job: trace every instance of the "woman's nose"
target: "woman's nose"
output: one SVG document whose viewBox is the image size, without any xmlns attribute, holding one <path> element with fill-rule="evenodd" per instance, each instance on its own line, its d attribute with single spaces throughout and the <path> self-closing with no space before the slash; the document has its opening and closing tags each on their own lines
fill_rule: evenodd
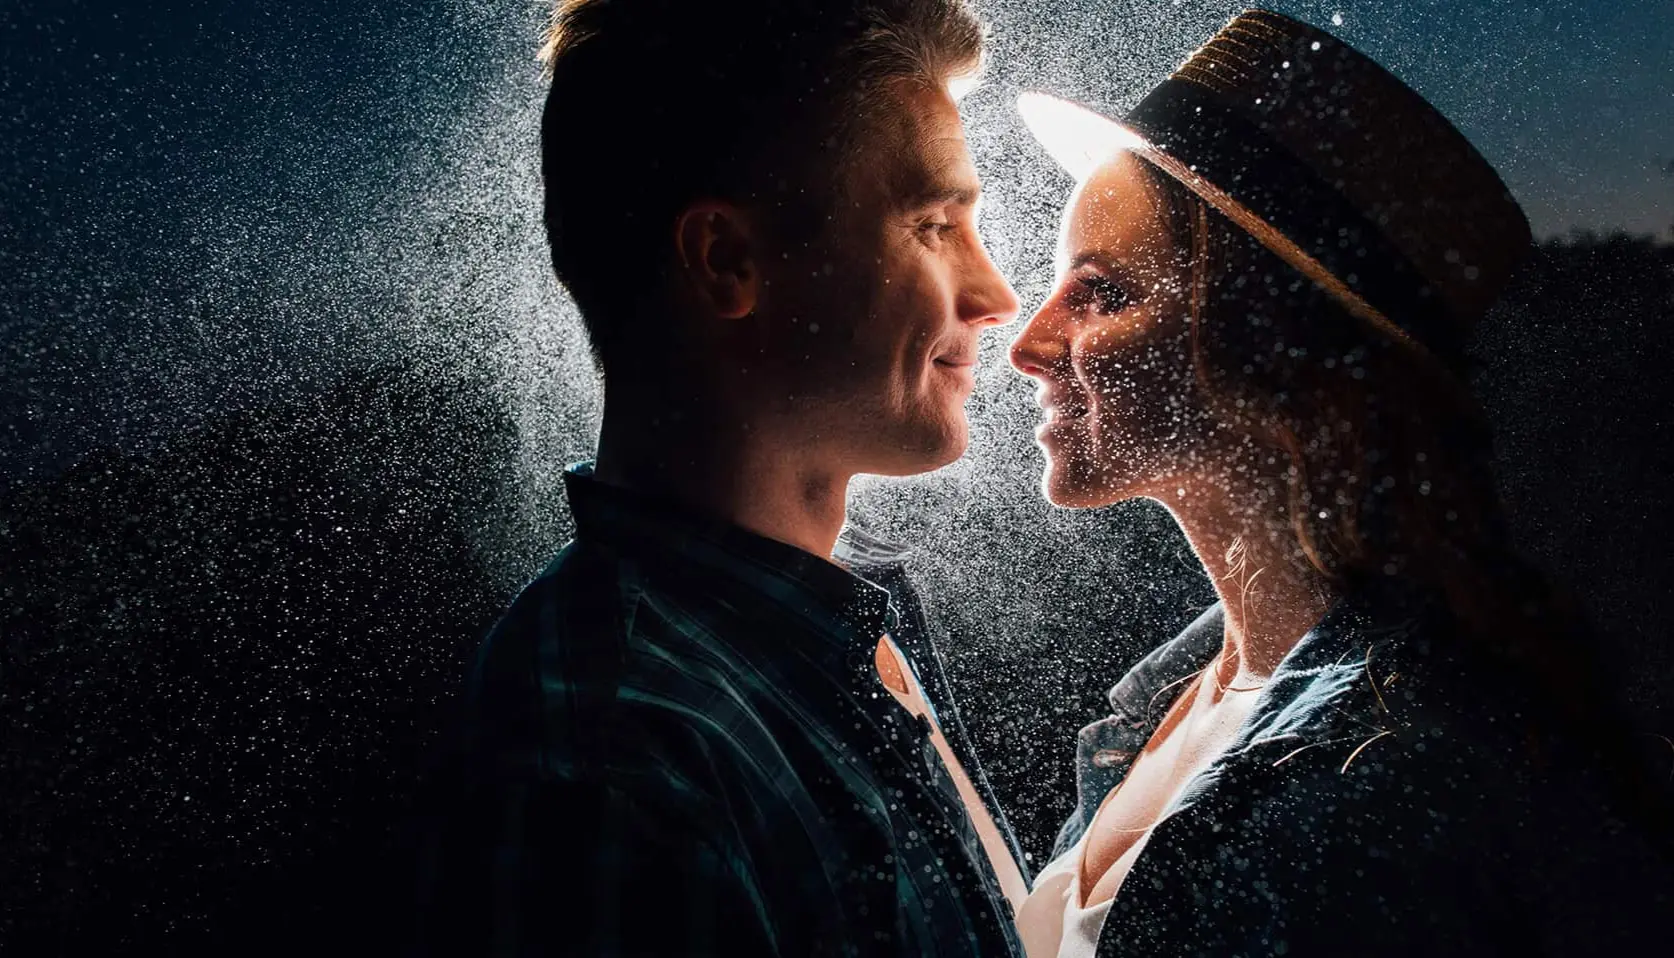
<svg viewBox="0 0 1674 958">
<path fill-rule="evenodd" d="M 1052 304 L 1050 300 L 1031 316 L 1010 348 L 1009 359 L 1013 367 L 1026 376 L 1041 378 L 1048 376 L 1052 368 L 1060 362 L 1065 354 L 1067 346 L 1054 332 Z"/>
</svg>

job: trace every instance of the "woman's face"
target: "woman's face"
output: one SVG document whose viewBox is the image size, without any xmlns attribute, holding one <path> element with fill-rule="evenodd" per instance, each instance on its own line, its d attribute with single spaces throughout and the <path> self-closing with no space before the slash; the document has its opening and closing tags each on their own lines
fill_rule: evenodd
<svg viewBox="0 0 1674 958">
<path fill-rule="evenodd" d="M 1011 364 L 1039 383 L 1037 398 L 1048 415 L 1036 434 L 1048 460 L 1042 488 L 1049 500 L 1063 507 L 1094 507 L 1141 495 L 1171 501 L 1176 479 L 1204 454 L 1204 440 L 1212 431 L 1195 388 L 1191 362 L 1188 257 L 1173 246 L 1166 213 L 1147 181 L 1139 158 L 1124 152 L 1097 170 L 1075 190 L 1062 225 L 1054 292 L 1027 323 L 1011 350 Z"/>
</svg>

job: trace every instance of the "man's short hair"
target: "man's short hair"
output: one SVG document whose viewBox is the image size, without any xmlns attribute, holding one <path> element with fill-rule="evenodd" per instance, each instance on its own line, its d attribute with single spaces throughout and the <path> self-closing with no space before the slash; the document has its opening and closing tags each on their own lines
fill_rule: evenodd
<svg viewBox="0 0 1674 958">
<path fill-rule="evenodd" d="M 748 204 L 771 211 L 777 238 L 791 243 L 816 237 L 836 203 L 845 161 L 857 150 L 878 91 L 893 79 L 909 79 L 938 84 L 977 72 L 982 56 L 983 26 L 963 0 L 558 0 L 543 57 L 552 76 L 541 132 L 546 226 L 554 270 L 580 308 L 596 358 L 609 375 L 620 343 L 643 339 L 642 321 L 667 303 L 667 276 L 677 215 L 691 203 L 705 198 Z"/>
</svg>

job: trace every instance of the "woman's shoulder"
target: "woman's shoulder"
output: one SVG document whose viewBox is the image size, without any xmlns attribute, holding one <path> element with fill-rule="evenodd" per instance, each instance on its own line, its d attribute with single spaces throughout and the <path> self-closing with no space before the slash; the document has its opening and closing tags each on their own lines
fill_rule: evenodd
<svg viewBox="0 0 1674 958">
<path fill-rule="evenodd" d="M 1628 902 L 1647 895 L 1669 905 L 1670 865 L 1654 852 L 1612 797 L 1602 753 L 1530 685 L 1462 641 L 1448 617 L 1431 610 L 1418 615 L 1367 620 L 1351 646 L 1361 654 L 1338 680 L 1343 690 L 1330 704 L 1331 723 L 1288 751 L 1255 757 L 1239 815 L 1297 833 L 1293 837 L 1364 867 L 1366 860 L 1381 860 L 1401 873 L 1430 872 L 1497 888 L 1497 894 L 1561 912 L 1614 911 L 1609 895 Z"/>
<path fill-rule="evenodd" d="M 1224 763 L 1211 785 L 1159 827 L 1146 854 L 1151 862 L 1131 875 L 1132 904 L 1168 908 L 1184 893 L 1246 901 L 1251 928 L 1278 917 L 1346 953 L 1399 953 L 1368 946 L 1368 936 L 1415 943 L 1443 940 L 1481 944 L 1503 929 L 1535 951 L 1590 953 L 1649 940 L 1647 919 L 1674 906 L 1670 868 L 1614 810 L 1589 759 L 1556 736 L 1531 733 L 1532 698 L 1503 676 L 1450 651 L 1442 636 L 1415 629 L 1389 631 L 1335 671 L 1323 669 L 1295 690 L 1315 702 L 1275 701 L 1272 716 L 1311 714 L 1329 719 L 1265 741 L 1256 735 Z"/>
<path fill-rule="evenodd" d="M 1315 753 L 1275 764 L 1290 766 L 1289 777 L 1340 786 L 1344 780 L 1396 778 L 1404 795 L 1423 795 L 1435 802 L 1448 797 L 1480 806 L 1480 800 L 1502 793 L 1524 795 L 1538 784 L 1549 794 L 1590 779 L 1595 760 L 1579 729 L 1569 727 L 1561 710 L 1515 672 L 1477 650 L 1444 608 L 1433 602 L 1409 599 L 1401 604 L 1386 600 L 1350 605 L 1318 628 L 1317 646 L 1295 669 L 1302 680 L 1276 673 L 1296 690 L 1289 695 L 1277 687 L 1272 712 L 1307 712 L 1315 719 L 1303 737 Z"/>
</svg>

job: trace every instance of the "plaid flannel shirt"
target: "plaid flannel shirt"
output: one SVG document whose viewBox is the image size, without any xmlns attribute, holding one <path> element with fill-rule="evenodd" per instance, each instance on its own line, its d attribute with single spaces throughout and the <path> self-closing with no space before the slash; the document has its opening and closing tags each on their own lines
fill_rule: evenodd
<svg viewBox="0 0 1674 958">
<path fill-rule="evenodd" d="M 847 558 L 898 589 L 901 597 L 830 562 L 684 509 L 598 483 L 585 463 L 565 475 L 577 536 L 521 595 L 484 643 L 467 685 L 467 722 L 438 790 L 423 870 L 419 951 L 442 955 L 1020 955 L 1006 900 L 924 724 L 896 704 L 877 679 L 872 654 L 886 630 L 905 651 L 946 734 L 1021 861 L 968 744 L 905 574 L 871 543 L 851 538 Z"/>
</svg>

